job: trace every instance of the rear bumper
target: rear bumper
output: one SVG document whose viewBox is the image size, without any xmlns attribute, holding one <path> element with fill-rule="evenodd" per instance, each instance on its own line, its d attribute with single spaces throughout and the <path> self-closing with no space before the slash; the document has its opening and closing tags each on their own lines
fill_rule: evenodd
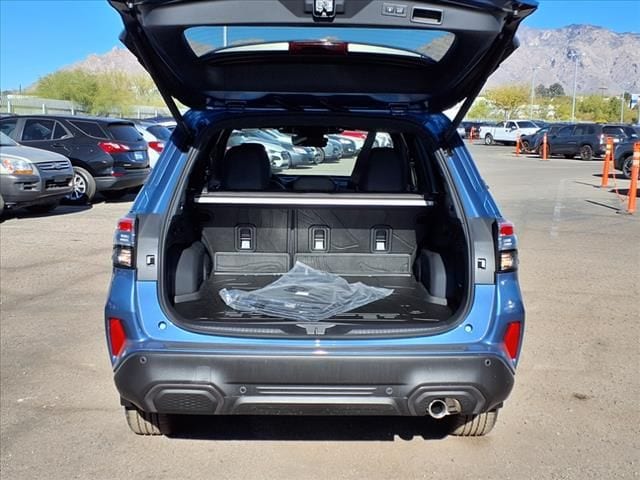
<svg viewBox="0 0 640 480">
<path fill-rule="evenodd" d="M 145 169 L 133 170 L 127 170 L 122 176 L 116 177 L 112 176 L 100 177 L 95 177 L 97 191 L 114 190 L 121 190 L 129 188 L 138 187 L 144 184 L 151 171 L 150 167 Z"/>
<path fill-rule="evenodd" d="M 124 360 L 115 371 L 115 382 L 124 404 L 132 404 L 145 411 L 164 413 L 191 414 L 377 415 L 424 416 L 431 400 L 438 398 L 455 398 L 460 404 L 462 413 L 479 413 L 497 407 L 508 397 L 514 382 L 513 370 L 498 355 L 410 356 L 359 356 L 321 357 L 308 355 L 290 356 L 246 356 L 213 354 L 136 352 Z"/>
</svg>

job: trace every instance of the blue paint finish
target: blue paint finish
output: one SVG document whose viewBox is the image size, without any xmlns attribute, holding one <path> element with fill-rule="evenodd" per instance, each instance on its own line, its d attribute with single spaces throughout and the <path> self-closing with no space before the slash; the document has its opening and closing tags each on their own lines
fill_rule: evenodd
<svg viewBox="0 0 640 480">
<path fill-rule="evenodd" d="M 118 359 L 112 358 L 114 369 L 131 353 L 157 351 L 215 353 L 262 354 L 289 352 L 301 355 L 357 355 L 366 349 L 366 354 L 395 355 L 469 355 L 474 356 L 492 354 L 500 356 L 515 369 L 516 363 L 510 360 L 502 344 L 502 339 L 508 323 L 515 321 L 524 322 L 524 309 L 516 273 L 498 274 L 497 285 L 474 285 L 473 303 L 465 319 L 449 331 L 434 335 L 408 338 L 348 339 L 333 340 L 319 339 L 275 339 L 219 336 L 190 332 L 174 324 L 161 309 L 158 299 L 158 286 L 156 282 L 136 280 L 135 270 L 115 270 L 105 311 L 106 323 L 111 316 L 123 320 L 128 339 L 124 353 Z M 446 164 L 460 198 L 465 214 L 469 217 L 501 218 L 500 212 L 482 179 L 464 143 L 459 138 L 453 141 Z M 162 214 L 167 211 L 177 184 L 184 173 L 188 155 L 179 151 L 170 141 L 147 183 L 134 203 L 131 213 L 147 213 Z M 237 116 L 237 112 L 219 110 L 191 111 L 185 115 L 185 121 L 196 137 L 219 121 Z M 403 117 L 423 126 L 434 138 L 441 139 L 452 124 L 446 116 L 412 112 Z M 388 116 L 388 111 L 367 111 L 367 116 Z M 262 116 L 281 114 L 279 110 L 263 111 Z M 162 321 L 167 328 L 158 327 Z"/>
</svg>

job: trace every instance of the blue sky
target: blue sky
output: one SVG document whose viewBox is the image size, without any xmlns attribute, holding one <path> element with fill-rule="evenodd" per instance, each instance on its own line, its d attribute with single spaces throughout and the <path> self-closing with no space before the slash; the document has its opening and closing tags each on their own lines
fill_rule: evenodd
<svg viewBox="0 0 640 480">
<path fill-rule="evenodd" d="M 16 89 L 20 86 L 27 87 L 36 81 L 39 77 L 80 60 L 93 53 L 103 53 L 120 44 L 118 37 L 122 27 L 118 16 L 105 0 L 0 0 L 0 90 Z M 571 24 L 585 23 L 605 27 L 618 32 L 640 32 L 640 0 L 540 0 L 540 9 L 525 22 L 528 26 L 536 28 L 556 28 Z"/>
</svg>

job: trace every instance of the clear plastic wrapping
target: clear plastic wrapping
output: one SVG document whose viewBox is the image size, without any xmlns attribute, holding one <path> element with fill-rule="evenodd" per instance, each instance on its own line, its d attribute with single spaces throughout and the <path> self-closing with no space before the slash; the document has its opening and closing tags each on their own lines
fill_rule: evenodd
<svg viewBox="0 0 640 480">
<path fill-rule="evenodd" d="M 225 304 L 237 311 L 254 313 L 281 318 L 305 321 L 317 321 L 327 319 L 333 316 L 350 311 L 386 297 L 393 293 L 393 289 L 380 288 L 366 285 L 360 282 L 350 283 L 338 275 L 314 269 L 300 262 L 296 262 L 295 266 L 288 272 L 272 283 L 260 289 L 249 291 L 234 289 L 222 289 L 219 293 Z"/>
</svg>

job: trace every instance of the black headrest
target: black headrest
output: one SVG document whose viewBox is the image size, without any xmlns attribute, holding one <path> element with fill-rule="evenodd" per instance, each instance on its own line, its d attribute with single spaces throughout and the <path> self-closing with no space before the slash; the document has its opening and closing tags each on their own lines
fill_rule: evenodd
<svg viewBox="0 0 640 480">
<path fill-rule="evenodd" d="M 336 185 L 329 177 L 315 176 L 301 176 L 292 183 L 292 191 L 311 192 L 334 192 L 336 189 Z"/>
<path fill-rule="evenodd" d="M 263 190 L 267 188 L 269 184 L 271 176 L 270 161 L 267 153 L 263 145 L 256 143 L 246 143 L 231 148 L 227 151 L 223 160 L 222 179 L 222 188 L 226 190 Z"/>
<path fill-rule="evenodd" d="M 389 193 L 402 192 L 406 190 L 405 169 L 405 165 L 394 149 L 380 147 L 371 149 L 366 166 L 359 184 L 359 190 L 365 192 Z"/>
</svg>

